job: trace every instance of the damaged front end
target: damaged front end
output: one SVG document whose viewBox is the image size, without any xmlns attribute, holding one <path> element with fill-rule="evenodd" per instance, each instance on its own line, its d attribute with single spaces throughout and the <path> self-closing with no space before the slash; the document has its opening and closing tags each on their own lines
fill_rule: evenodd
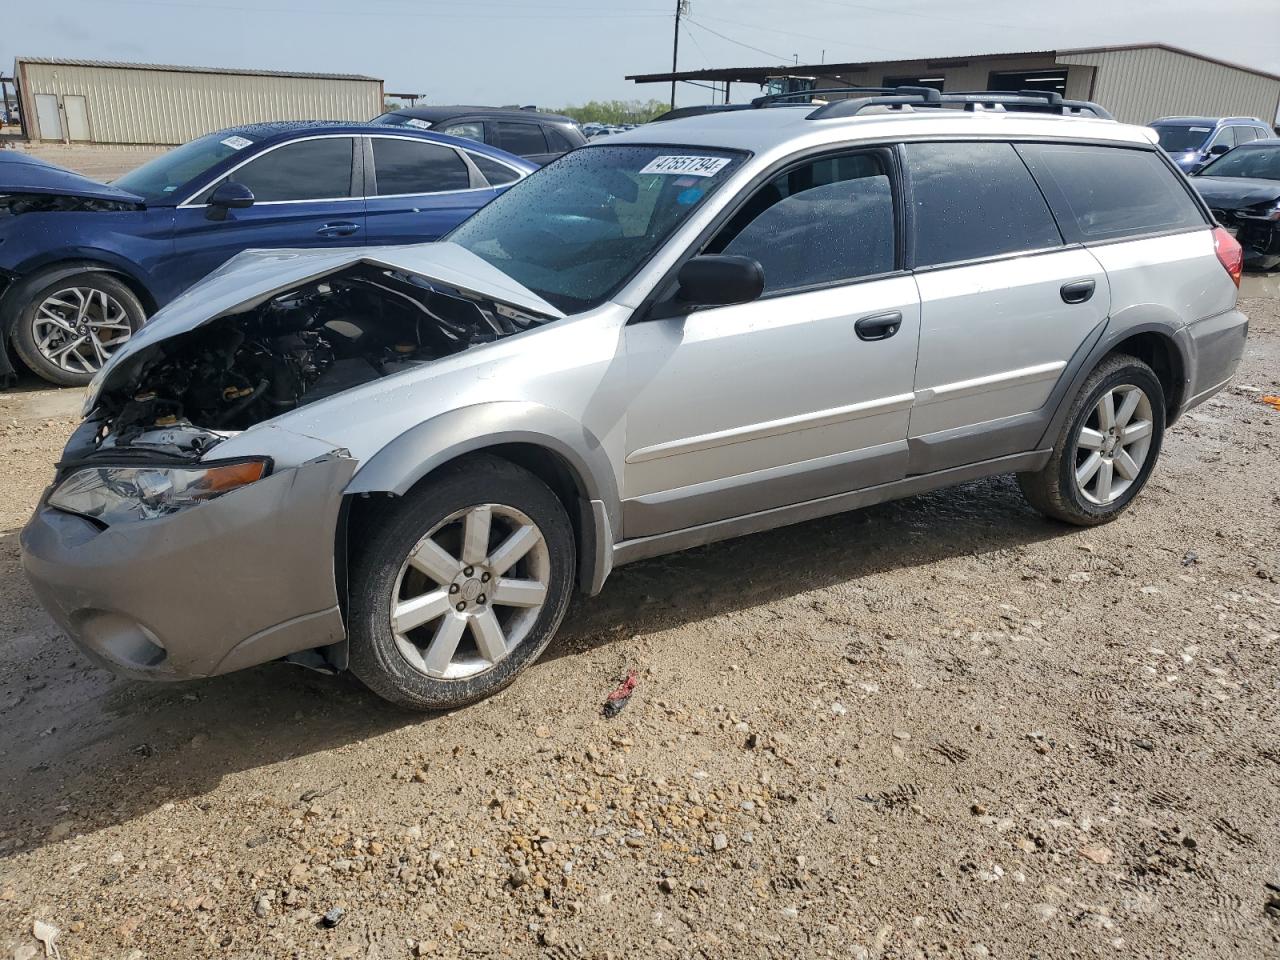
<svg viewBox="0 0 1280 960">
<path fill-rule="evenodd" d="M 228 436 L 307 404 L 537 326 L 552 318 L 379 262 L 360 261 L 273 295 L 247 309 L 235 310 L 161 341 L 131 361 L 131 375 L 106 384 L 93 400 L 92 430 L 79 438 L 84 447 L 67 453 L 76 459 L 107 452 L 118 454 L 147 450 L 174 457 L 201 458 Z"/>
<path fill-rule="evenodd" d="M 281 658 L 334 669 L 345 665 L 345 628 L 339 596 L 342 525 L 347 488 L 359 464 L 340 442 L 265 423 L 289 411 L 505 337 L 554 319 L 554 309 L 471 255 L 439 244 L 395 251 L 258 251 L 244 254 L 170 305 L 105 366 L 89 390 L 86 418 L 67 445 L 54 482 L 21 536 L 23 564 L 40 600 L 63 629 L 95 660 L 124 674 L 148 680 L 210 676 Z M 234 437 L 244 441 L 235 455 L 220 455 L 219 446 Z"/>
</svg>

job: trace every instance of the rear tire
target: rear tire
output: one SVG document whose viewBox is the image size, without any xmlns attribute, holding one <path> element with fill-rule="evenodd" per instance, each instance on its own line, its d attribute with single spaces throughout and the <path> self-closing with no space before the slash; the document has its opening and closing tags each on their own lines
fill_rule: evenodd
<svg viewBox="0 0 1280 960">
<path fill-rule="evenodd" d="M 1049 517 L 1080 526 L 1095 526 L 1111 521 L 1124 511 L 1145 485 L 1159 457 L 1165 425 L 1165 398 L 1161 383 L 1149 366 L 1133 356 L 1117 354 L 1105 358 L 1086 380 L 1070 408 L 1048 464 L 1039 471 L 1016 475 L 1023 495 L 1032 506 Z"/>
<path fill-rule="evenodd" d="M 98 270 L 86 270 L 54 279 L 52 273 L 36 274 L 10 293 L 17 305 L 18 313 L 11 335 L 15 351 L 30 369 L 45 380 L 61 386 L 86 386 L 111 354 L 145 323 L 146 311 L 130 288 L 111 274 Z"/>
<path fill-rule="evenodd" d="M 492 695 L 513 681 L 517 674 L 540 656 L 556 632 L 570 600 L 575 568 L 575 544 L 572 527 L 558 498 L 540 479 L 510 462 L 488 455 L 460 460 L 402 499 L 390 500 L 372 520 L 362 544 L 354 552 L 350 580 L 350 669 L 376 694 L 398 705 L 415 710 L 455 709 Z"/>
</svg>

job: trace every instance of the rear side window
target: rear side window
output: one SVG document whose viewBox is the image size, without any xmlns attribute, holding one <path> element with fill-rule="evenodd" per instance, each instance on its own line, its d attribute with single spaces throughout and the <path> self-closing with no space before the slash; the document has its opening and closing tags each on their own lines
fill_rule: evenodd
<svg viewBox="0 0 1280 960">
<path fill-rule="evenodd" d="M 913 261 L 916 266 L 928 266 L 1061 246 L 1063 240 L 1037 185 L 1010 143 L 914 143 L 906 145 L 907 165 L 911 181 L 914 230 Z"/>
<path fill-rule="evenodd" d="M 1178 177 L 1155 151 L 1071 144 L 1025 144 L 1018 146 L 1042 187 L 1070 241 L 1096 241 L 1206 226 L 1206 221 Z"/>
<path fill-rule="evenodd" d="M 575 146 L 563 132 L 556 127 L 548 125 L 542 128 L 548 144 L 552 152 L 566 152 L 574 148 Z"/>
<path fill-rule="evenodd" d="M 541 126 L 535 123 L 499 121 L 496 124 L 496 146 L 511 153 L 524 156 L 548 152 L 547 145 Z"/>
<path fill-rule="evenodd" d="M 374 137 L 372 142 L 377 186 L 376 194 L 380 196 L 431 193 L 455 190 L 467 190 L 470 186 L 469 170 L 459 154 L 453 149 L 437 144 L 404 139 Z"/>
<path fill-rule="evenodd" d="M 483 123 L 479 121 L 463 121 L 438 128 L 438 132 L 445 134 L 482 142 L 484 141 L 484 132 Z"/>
<path fill-rule="evenodd" d="M 351 196 L 352 138 L 341 137 L 302 140 L 273 149 L 234 172 L 229 178 L 245 185 L 253 192 L 256 203 L 346 198 Z"/>
<path fill-rule="evenodd" d="M 499 186 L 513 182 L 519 178 L 520 174 L 507 165 L 480 154 L 468 151 L 471 159 L 491 186 Z"/>
<path fill-rule="evenodd" d="M 891 272 L 895 266 L 895 229 L 891 182 L 881 154 L 858 154 L 819 160 L 783 173 L 754 193 L 708 245 L 708 252 L 752 257 L 762 265 L 768 293 L 839 282 Z"/>
</svg>

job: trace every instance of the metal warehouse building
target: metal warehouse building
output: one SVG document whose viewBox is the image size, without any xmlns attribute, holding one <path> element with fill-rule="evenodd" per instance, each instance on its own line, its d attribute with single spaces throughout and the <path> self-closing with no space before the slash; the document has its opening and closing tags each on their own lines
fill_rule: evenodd
<svg viewBox="0 0 1280 960">
<path fill-rule="evenodd" d="M 367 76 L 271 71 L 256 71 L 66 59 L 16 58 L 14 70 L 26 138 L 34 140 L 114 144 L 175 145 L 221 128 L 255 122 L 279 120 L 368 120 L 383 111 L 383 80 Z"/>
<path fill-rule="evenodd" d="M 1275 124 L 1280 107 L 1280 76 L 1159 43 L 1011 53 L 998 53 L 946 58 L 848 63 L 768 66 L 702 70 L 628 76 L 637 83 L 682 81 L 723 84 L 726 103 L 735 83 L 752 85 L 752 96 L 761 85 L 775 92 L 842 86 L 929 86 L 948 91 L 1041 89 L 1055 91 L 1068 98 L 1094 100 L 1109 110 L 1120 121 L 1144 124 L 1165 115 L 1252 116 Z"/>
</svg>

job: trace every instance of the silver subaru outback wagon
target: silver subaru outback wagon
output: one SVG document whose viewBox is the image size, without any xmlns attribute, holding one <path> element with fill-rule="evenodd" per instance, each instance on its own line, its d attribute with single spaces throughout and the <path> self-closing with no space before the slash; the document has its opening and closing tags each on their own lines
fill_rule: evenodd
<svg viewBox="0 0 1280 960">
<path fill-rule="evenodd" d="M 211 676 L 277 659 L 352 672 L 382 697 L 416 709 L 455 707 L 494 693 L 538 657 L 554 636 L 575 586 L 591 595 L 624 563 L 983 477 L 1015 472 L 1028 501 L 1054 519 L 1087 526 L 1112 520 L 1134 500 L 1155 468 L 1166 427 L 1228 382 L 1242 353 L 1248 321 L 1236 308 L 1241 253 L 1143 128 L 1117 124 L 1086 104 L 933 95 L 727 112 L 649 126 L 573 151 L 500 196 L 437 244 L 242 253 L 161 312 L 97 375 L 52 484 L 21 537 L 25 568 L 52 617 L 96 660 L 130 676 L 159 680 Z"/>
</svg>

